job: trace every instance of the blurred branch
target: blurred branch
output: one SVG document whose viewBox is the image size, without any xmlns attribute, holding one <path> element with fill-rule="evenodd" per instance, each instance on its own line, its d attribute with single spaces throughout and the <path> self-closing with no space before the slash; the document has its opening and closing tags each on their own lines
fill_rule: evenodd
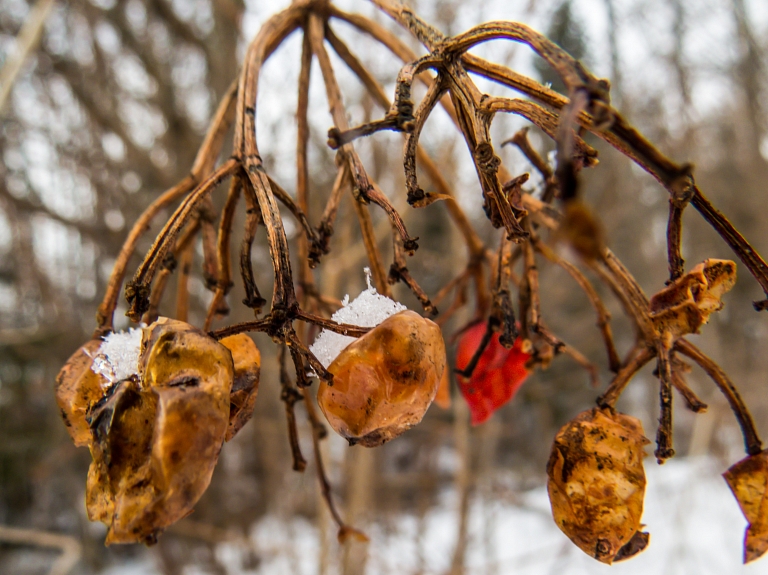
<svg viewBox="0 0 768 575">
<path fill-rule="evenodd" d="M 82 553 L 82 548 L 80 543 L 72 537 L 38 530 L 16 528 L 0 525 L 0 542 L 21 545 L 27 545 L 37 547 L 53 548 L 61 551 L 61 555 L 55 560 L 48 575 L 68 575 L 79 560 Z"/>
<path fill-rule="evenodd" d="M 16 39 L 16 45 L 12 54 L 6 61 L 0 73 L 0 115 L 6 102 L 6 101 L 28 55 L 35 50 L 39 42 L 45 22 L 56 0 L 39 0 L 31 10 Z"/>
</svg>

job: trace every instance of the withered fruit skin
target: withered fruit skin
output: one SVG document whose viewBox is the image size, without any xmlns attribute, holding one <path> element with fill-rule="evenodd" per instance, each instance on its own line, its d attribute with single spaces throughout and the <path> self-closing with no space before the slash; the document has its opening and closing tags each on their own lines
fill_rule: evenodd
<svg viewBox="0 0 768 575">
<path fill-rule="evenodd" d="M 580 414 L 560 430 L 555 439 L 547 468 L 548 480 L 548 491 L 554 519 L 560 529 L 584 552 L 602 562 L 610 564 L 644 549 L 647 539 L 647 534 L 638 534 L 643 508 L 645 477 L 642 461 L 645 456 L 643 447 L 650 442 L 645 437 L 639 420 L 616 412 L 610 408 L 594 408 Z M 632 550 L 624 547 L 634 539 L 644 538 L 645 543 Z"/>
<path fill-rule="evenodd" d="M 93 410 L 90 419 L 93 441 L 91 445 L 92 462 L 87 481 L 86 506 L 90 519 L 103 521 L 108 527 L 106 544 L 139 542 L 152 543 L 164 528 L 187 515 L 207 488 L 229 425 L 230 395 L 234 372 L 232 356 L 228 349 L 191 325 L 179 321 L 162 318 L 144 329 L 139 366 L 140 376 L 119 382 Z"/>
<path fill-rule="evenodd" d="M 322 380 L 318 390 L 318 403 L 332 428 L 352 443 L 370 447 L 381 445 L 419 423 L 435 396 L 446 365 L 445 345 L 439 327 L 433 322 L 411 311 L 404 311 L 390 317 L 344 349 L 328 368 L 334 377 L 332 386 Z"/>
<path fill-rule="evenodd" d="M 736 265 L 733 261 L 710 258 L 693 267 L 689 272 L 674 281 L 650 299 L 650 317 L 658 332 L 668 332 L 676 337 L 699 332 L 701 326 L 707 323 L 711 314 L 723 308 L 722 296 L 733 288 L 736 280 Z"/>
<path fill-rule="evenodd" d="M 55 381 L 55 393 L 58 406 L 68 431 L 76 446 L 88 446 L 91 442 L 91 432 L 86 418 L 89 411 L 104 395 L 108 382 L 101 376 L 92 371 L 92 356 L 95 356 L 102 342 L 98 338 L 89 341 L 77 350 L 67 361 L 58 374 Z"/>
<path fill-rule="evenodd" d="M 221 339 L 219 343 L 225 346 L 231 352 L 234 364 L 234 380 L 230 395 L 230 410 L 229 423 L 225 440 L 230 441 L 237 433 L 252 417 L 259 386 L 261 357 L 257 346 L 247 334 L 241 333 Z"/>
<path fill-rule="evenodd" d="M 768 549 L 768 449 L 755 455 L 746 457 L 729 468 L 723 475 L 738 502 L 743 514 L 748 522 L 744 538 L 743 562 L 748 563 L 761 557 Z"/>
</svg>

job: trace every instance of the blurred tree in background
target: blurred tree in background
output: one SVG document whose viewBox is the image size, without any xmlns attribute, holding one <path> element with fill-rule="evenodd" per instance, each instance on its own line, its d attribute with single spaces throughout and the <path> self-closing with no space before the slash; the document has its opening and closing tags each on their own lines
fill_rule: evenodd
<svg viewBox="0 0 768 575">
<path fill-rule="evenodd" d="M 238 72 L 244 47 L 265 19 L 288 2 L 224 0 L 72 0 L 53 3 L 38 44 L 27 55 L 0 115 L 0 525 L 64 534 L 81 545 L 76 573 L 158 572 L 166 574 L 259 572 L 271 565 L 290 573 L 463 573 L 470 548 L 489 544 L 495 513 L 488 500 L 519 505 L 521 492 L 541 484 L 552 436 L 563 423 L 595 400 L 587 377 L 564 357 L 529 379 L 516 399 L 481 427 L 470 429 L 465 405 L 455 400 L 453 412 L 429 412 L 422 425 L 375 451 L 347 448 L 335 438 L 324 446 L 333 481 L 350 522 L 372 534 L 371 546 L 338 546 L 312 474 L 293 473 L 273 350 L 264 337 L 262 384 L 254 419 L 235 441 L 225 447 L 212 484 L 191 517 L 172 527 L 153 550 L 135 546 L 103 548 L 103 526 L 89 523 L 82 504 L 88 452 L 73 448 L 57 412 L 51 384 L 63 361 L 93 332 L 95 311 L 128 227 L 154 198 L 187 174 L 214 108 Z M 764 215 L 768 169 L 768 11 L 761 0 L 596 0 L 463 3 L 452 0 L 418 1 L 417 10 L 446 33 L 456 33 L 485 20 L 518 19 L 542 31 L 613 83 L 612 98 L 626 116 L 671 158 L 695 163 L 698 182 L 761 253 L 768 253 L 768 230 Z M 650 294 L 660 289 L 666 280 L 665 239 L 668 196 L 652 179 L 605 145 L 589 140 L 600 152 L 600 167 L 584 173 L 584 195 L 604 224 L 609 243 Z M 738 381 L 760 429 L 767 433 L 768 407 L 763 388 L 768 367 L 766 320 L 749 303 L 760 298 L 759 287 L 740 266 L 741 277 L 722 312 L 697 342 Z M 300 45 L 289 43 L 264 72 L 265 97 L 259 129 L 266 144 L 263 160 L 289 184 L 294 176 L 295 82 Z M 551 310 L 550 326 L 603 368 L 601 381 L 608 381 L 592 311 L 561 269 L 542 269 L 542 299 Z M 710 455 L 731 462 L 740 442 L 726 404 L 695 371 L 691 384 L 711 407 L 707 416 L 679 414 L 675 439 L 681 455 Z M 427 219 L 409 212 L 409 229 L 423 244 L 409 266 L 429 294 L 452 277 L 457 241 L 442 211 Z M 483 218 L 473 166 L 448 119 L 437 117 L 426 125 L 424 141 L 460 194 L 459 201 L 472 218 Z M 339 214 L 334 253 L 318 272 L 323 291 L 339 298 L 361 290 L 364 252 L 348 207 Z M 325 140 L 330 121 L 322 87 L 313 80 L 309 171 L 313 188 L 330 188 L 336 170 Z M 372 174 L 386 190 L 403 190 L 400 137 L 381 134 L 359 145 Z M 0 530 L 0 573 L 47 573 L 57 552 L 40 546 L 9 544 Z M 19 31 L 31 15 L 32 1 L 0 0 L 0 66 L 9 66 L 17 56 Z M 684 256 L 691 265 L 707 257 L 731 257 L 727 248 L 704 222 L 688 214 Z M 523 47 L 506 46 L 494 52 L 483 45 L 476 52 L 563 88 Z M 652 429 L 659 408 L 649 368 L 622 401 Z M 342 28 L 391 94 L 399 64 L 366 47 L 363 38 Z M 435 568 L 423 534 L 434 509 L 445 510 L 446 560 Z M 358 123 L 381 115 L 352 78 L 341 75 L 346 97 Z M 412 547 L 414 569 L 404 570 L 386 549 L 400 538 Z M 200 280 L 191 281 L 192 318 L 203 316 L 210 294 Z M 630 345 L 632 329 L 614 303 L 615 333 L 623 351 Z M 495 138 L 508 139 L 523 124 L 506 118 L 494 124 Z M 505 146 L 503 159 L 520 172 L 532 170 L 517 151 Z M 269 264 L 262 231 L 253 254 L 255 269 Z M 514 565 L 495 566 L 490 547 L 484 573 L 512 572 Z M 384 242 L 389 224 L 376 213 L 377 236 Z M 344 8 L 372 12 L 367 3 L 348 1 Z M 415 308 L 411 293 L 395 290 L 395 296 Z M 231 321 L 248 319 L 247 311 L 234 306 Z M 406 201 L 395 192 L 391 200 L 400 208 Z M 532 131 L 536 145 L 545 140 Z"/>
</svg>

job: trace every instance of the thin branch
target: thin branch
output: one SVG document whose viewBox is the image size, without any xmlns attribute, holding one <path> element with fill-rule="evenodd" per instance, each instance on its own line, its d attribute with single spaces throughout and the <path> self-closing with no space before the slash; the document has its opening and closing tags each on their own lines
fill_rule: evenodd
<svg viewBox="0 0 768 575">
<path fill-rule="evenodd" d="M 20 30 L 15 40 L 15 46 L 11 53 L 6 59 L 0 71 L 0 114 L 3 109 L 14 84 L 28 56 L 36 49 L 41 37 L 45 22 L 55 3 L 55 0 L 38 0 L 31 9 Z"/>
<path fill-rule="evenodd" d="M 293 460 L 293 471 L 304 472 L 307 463 L 302 454 L 299 442 L 297 424 L 295 414 L 295 404 L 305 398 L 300 392 L 292 385 L 287 371 L 285 358 L 287 346 L 284 344 L 280 346 L 278 358 L 280 369 L 280 380 L 282 388 L 280 398 L 285 404 L 286 417 L 288 428 L 289 439 Z"/>
<path fill-rule="evenodd" d="M 656 352 L 644 346 L 638 346 L 631 351 L 629 358 L 614 377 L 606 391 L 602 395 L 597 398 L 597 405 L 601 407 L 615 407 L 616 402 L 626 386 L 634 375 L 655 356 Z"/>
<path fill-rule="evenodd" d="M 713 361 L 704 354 L 695 346 L 686 340 L 682 338 L 675 341 L 674 350 L 688 357 L 700 366 L 711 378 L 726 398 L 738 421 L 744 438 L 746 452 L 750 455 L 756 455 L 762 451 L 762 443 L 758 435 L 753 419 L 734 384 L 730 380 L 723 370 Z"/>
<path fill-rule="evenodd" d="M 61 555 L 57 557 L 47 575 L 68 575 L 80 559 L 82 555 L 82 545 L 74 538 L 69 536 L 37 530 L 16 528 L 3 525 L 0 525 L 0 542 L 14 544 L 57 549 L 61 551 Z"/>
</svg>

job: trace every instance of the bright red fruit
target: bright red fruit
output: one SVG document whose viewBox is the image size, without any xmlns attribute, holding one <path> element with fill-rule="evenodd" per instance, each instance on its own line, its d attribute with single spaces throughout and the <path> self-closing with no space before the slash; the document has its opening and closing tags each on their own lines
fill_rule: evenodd
<svg viewBox="0 0 768 575">
<path fill-rule="evenodd" d="M 492 413 L 511 399 L 524 382 L 530 372 L 525 365 L 531 355 L 523 351 L 521 338 L 517 338 L 511 350 L 504 348 L 499 341 L 499 333 L 494 333 L 490 342 L 481 356 L 472 375 L 469 380 L 458 375 L 459 389 L 470 407 L 472 425 L 477 425 L 486 421 Z M 464 370 L 480 345 L 486 330 L 486 322 L 481 322 L 466 330 L 461 337 L 457 351 L 456 364 L 457 369 Z"/>
</svg>

